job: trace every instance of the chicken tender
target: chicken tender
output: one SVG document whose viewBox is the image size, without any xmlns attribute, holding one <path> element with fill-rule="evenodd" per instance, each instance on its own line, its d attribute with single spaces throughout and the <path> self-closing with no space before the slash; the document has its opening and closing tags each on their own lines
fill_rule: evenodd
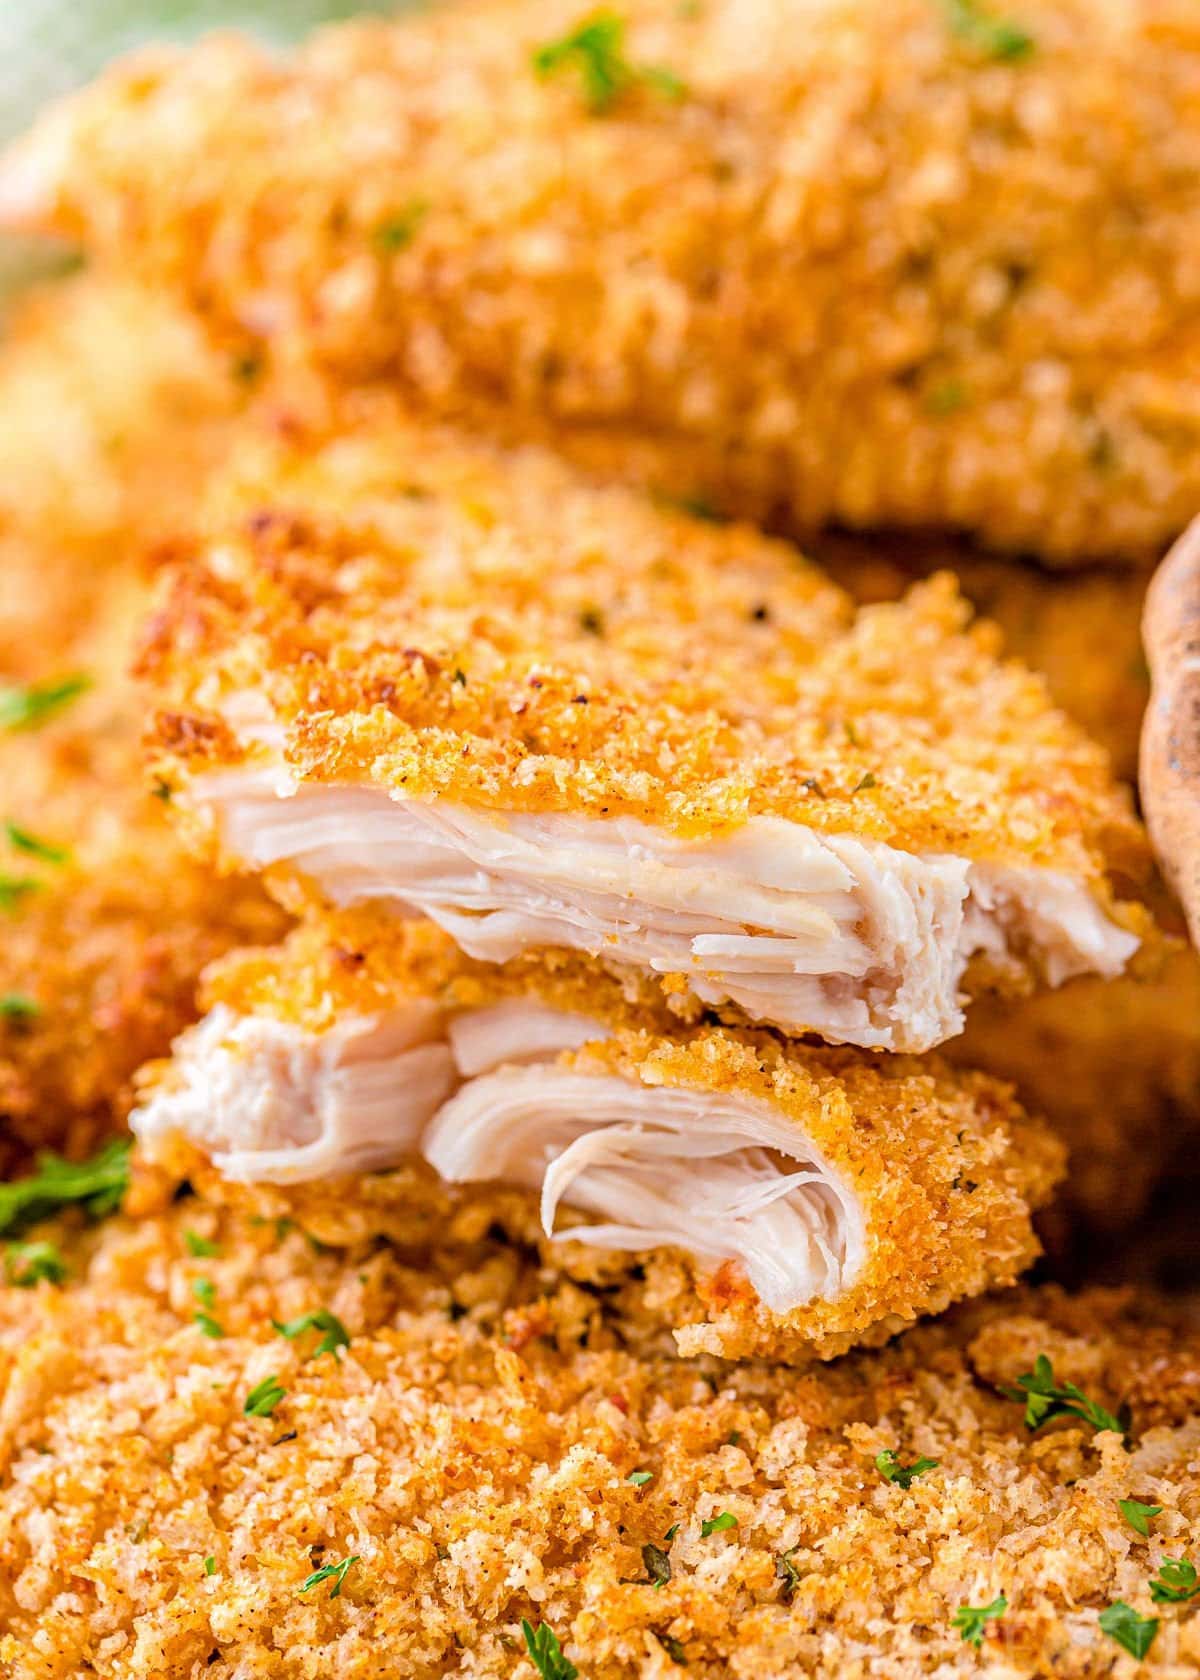
<svg viewBox="0 0 1200 1680">
<path fill-rule="evenodd" d="M 233 956 L 209 975 L 205 1018 L 176 1042 L 174 1057 L 131 1120 L 141 1141 L 159 1154 L 182 1138 L 206 1151 L 223 1177 L 288 1185 L 423 1159 L 446 1184 L 501 1184 L 527 1191 L 526 1227 L 536 1208 L 542 1236 L 635 1256 L 683 1351 L 804 1360 L 835 1355 L 860 1340 L 881 1341 L 914 1317 L 1015 1278 L 1037 1253 L 1029 1218 L 1062 1173 L 1061 1149 L 1014 1105 L 1008 1088 L 936 1063 L 792 1045 L 773 1034 L 675 1022 L 660 998 L 633 1002 L 583 958 L 500 967 L 471 963 L 431 924 L 393 923 L 381 940 L 377 919 L 361 912 L 303 926 L 281 949 Z M 667 1300 L 664 1277 L 680 1278 Z"/>
<path fill-rule="evenodd" d="M 121 286 L 85 277 L 44 293 L 20 311 L 0 356 L 0 790 L 0 1162 L 47 1143 L 77 1153 L 124 1117 L 131 1094 L 131 1076 L 144 1059 L 161 1053 L 192 1016 L 196 976 L 205 963 L 233 946 L 278 933 L 285 919 L 254 882 L 215 883 L 183 854 L 162 806 L 146 789 L 139 742 L 144 705 L 124 673 L 149 593 L 143 554 L 178 529 L 219 451 L 240 397 L 224 358 L 214 359 L 179 312 Z"/>
<path fill-rule="evenodd" d="M 953 527 L 1055 560 L 1155 552 L 1200 509 L 1200 272 L 1191 257 L 1200 202 L 1200 22 L 1190 0 L 1012 0 L 784 0 L 643 0 L 592 14 L 577 0 L 492 0 L 396 22 L 358 21 L 327 31 L 287 58 L 235 38 L 140 53 L 49 114 L 6 163 L 0 197 L 8 223 L 75 236 L 104 260 L 176 287 L 218 328 L 355 379 L 387 372 L 439 412 L 578 441 L 659 488 L 762 521 Z"/>
<path fill-rule="evenodd" d="M 1018 1677 L 1132 1670 L 1114 1636 L 1125 1603 L 1147 1642 L 1146 1673 L 1182 1677 L 1200 1662 L 1200 1622 L 1189 1602 L 1156 1603 L 1149 1589 L 1169 1558 L 1193 1563 L 1200 1547 L 1195 1446 L 1200 1395 L 1200 1341 L 1164 1307 L 1117 1293 L 1024 1292 L 953 1313 L 877 1352 L 854 1354 L 814 1374 L 666 1358 L 596 1292 L 547 1277 L 524 1253 L 489 1241 L 402 1257 L 385 1244 L 318 1250 L 287 1225 L 192 1199 L 78 1236 L 44 1227 L 67 1281 L 0 1289 L 0 1659 L 15 1680 L 68 1680 L 85 1670 L 120 1680 L 151 1674 L 413 1680 L 457 1670 L 495 1679 L 531 1675 L 521 1623 L 588 1680 L 674 1674 L 887 1673 L 898 1680 L 1000 1667 Z M 1048 1393 L 1042 1427 L 1028 1428 L 1023 1380 Z"/>
<path fill-rule="evenodd" d="M 271 446 L 255 468 L 241 451 L 237 479 L 154 619 L 144 663 L 157 699 L 155 770 L 237 867 L 264 870 L 279 888 L 429 915 L 477 959 L 504 961 L 526 950 L 564 946 L 664 981 L 677 995 L 833 1041 L 916 1052 L 961 1030 L 961 988 L 1123 972 L 1146 923 L 1121 886 L 1147 859 L 1144 837 L 1102 754 L 1051 704 L 1041 680 L 998 656 L 995 632 L 974 626 L 948 577 L 921 586 L 899 603 L 855 612 L 846 597 L 795 551 L 744 527 L 711 525 L 588 481 L 539 451 L 501 451 L 368 406 L 322 432 Z"/>
</svg>

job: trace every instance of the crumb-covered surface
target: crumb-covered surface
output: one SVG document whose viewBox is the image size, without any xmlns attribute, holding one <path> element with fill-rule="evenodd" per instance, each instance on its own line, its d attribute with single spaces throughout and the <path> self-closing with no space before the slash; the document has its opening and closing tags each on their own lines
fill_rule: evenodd
<svg viewBox="0 0 1200 1680">
<path fill-rule="evenodd" d="M 999 655 L 995 630 L 976 624 L 946 575 L 917 586 L 901 601 L 853 611 L 845 597 L 794 550 L 740 526 L 713 526 L 621 489 L 602 489 L 538 450 L 504 451 L 411 421 L 385 401 L 362 398 L 245 451 L 220 494 L 201 550 L 179 568 L 148 635 L 144 666 L 156 689 L 158 769 L 174 786 L 203 771 L 283 756 L 299 780 L 364 782 L 389 791 L 505 810 L 634 817 L 690 837 L 728 833 L 753 815 L 771 815 L 916 851 L 949 851 L 999 864 L 1060 869 L 1111 895 L 1106 875 L 1142 869 L 1146 842 L 1102 753 L 1050 702 L 1043 680 Z M 242 749 L 231 724 L 246 696 L 283 731 L 280 748 Z"/>
<path fill-rule="evenodd" d="M 578 0 L 528 0 L 522 5 L 453 6 L 401 23 L 357 22 L 324 32 L 283 61 L 237 38 L 138 55 L 56 113 L 8 164 L 2 193 L 8 218 L 77 235 L 108 260 L 147 268 L 227 331 L 356 376 L 390 372 L 441 412 L 589 435 L 596 454 L 679 495 L 703 496 L 751 518 L 967 526 L 995 543 L 1061 557 L 1152 549 L 1180 530 L 1196 507 L 1200 282 L 1190 253 L 1198 200 L 1200 34 L 1190 0 L 1059 0 L 1035 6 L 778 0 L 644 0 L 612 10 L 596 72 L 569 42 L 592 15 Z M 564 41 L 557 69 L 538 75 L 536 53 Z"/>
<path fill-rule="evenodd" d="M 816 1298 L 786 1314 L 772 1313 L 758 1298 L 738 1265 L 695 1261 L 678 1254 L 637 1256 L 632 1267 L 652 1273 L 646 1295 L 690 1352 L 705 1348 L 729 1357 L 828 1358 L 861 1341 L 879 1341 L 906 1322 L 991 1287 L 1013 1282 L 1039 1253 L 1029 1217 L 1049 1196 L 1063 1169 L 1061 1147 L 1014 1102 L 1010 1087 L 967 1071 L 952 1072 L 936 1058 L 884 1056 L 791 1043 L 773 1032 L 674 1021 L 660 1000 L 631 1002 L 619 985 L 576 957 L 493 966 L 469 963 L 430 926 L 389 921 L 361 912 L 304 924 L 277 950 L 234 955 L 208 975 L 206 1003 L 222 1003 L 242 1015 L 260 1013 L 320 1033 L 340 1019 L 376 1016 L 414 996 L 438 998 L 450 1012 L 531 996 L 558 1010 L 590 1016 L 613 1035 L 559 1056 L 559 1064 L 590 1076 L 616 1075 L 647 1086 L 684 1087 L 763 1104 L 791 1122 L 859 1199 L 866 1221 L 866 1253 L 860 1272 L 832 1299 Z M 295 1192 L 306 1206 L 342 1200 L 338 1188 L 317 1185 Z M 536 1233 L 536 1197 L 515 1200 L 522 1236 Z M 548 1245 L 566 1265 L 596 1263 L 571 1244 Z M 389 1218 L 399 1217 L 411 1181 L 400 1178 Z M 155 1075 L 170 1082 L 169 1063 Z M 418 1178 L 417 1199 L 430 1194 Z"/>
<path fill-rule="evenodd" d="M 519 1621 L 546 1622 L 588 1680 L 696 1675 L 952 1673 L 1132 1675 L 1136 1667 L 1098 1627 L 1098 1613 L 1117 1598 L 1160 1620 L 1147 1671 L 1183 1677 L 1200 1661 L 1200 1625 L 1190 1604 L 1155 1606 L 1147 1588 L 1163 1557 L 1192 1558 L 1200 1541 L 1195 1449 L 1200 1357 L 1195 1331 L 1152 1304 L 1110 1292 L 1076 1298 L 1028 1290 L 952 1314 L 888 1346 L 806 1374 L 674 1360 L 595 1291 L 548 1277 L 523 1253 L 488 1240 L 403 1258 L 384 1244 L 316 1251 L 298 1230 L 191 1200 L 62 1240 L 68 1283 L 0 1292 L 0 1656 L 16 1680 L 63 1680 L 84 1671 L 119 1680 L 160 1673 L 215 1677 L 529 1675 Z M 1131 1447 L 1071 1416 L 1030 1434 L 1020 1404 L 1000 1394 L 1042 1355 L 1094 1403 L 1128 1420 Z M 285 1339 L 271 1327 L 322 1309 L 335 1315 L 350 1345 L 316 1357 L 319 1328 Z M 951 1623 L 960 1606 L 990 1604 L 1007 1599 L 976 1652 Z M 903 1465 L 935 1459 L 906 1489 L 875 1467 L 885 1451 Z M 1121 1518 L 1119 1500 L 1161 1506 L 1144 1539 Z M 246 1399 L 271 1376 L 283 1393 L 267 1415 L 246 1415 Z M 198 1282 L 223 1336 L 206 1336 L 195 1322 Z M 303 1589 L 311 1574 L 350 1559 L 345 1574 Z"/>
</svg>

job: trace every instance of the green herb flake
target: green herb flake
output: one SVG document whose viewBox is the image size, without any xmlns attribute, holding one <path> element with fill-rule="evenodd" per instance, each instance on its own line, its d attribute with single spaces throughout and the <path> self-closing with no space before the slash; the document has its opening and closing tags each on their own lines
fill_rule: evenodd
<svg viewBox="0 0 1200 1680">
<path fill-rule="evenodd" d="M 74 1163 L 48 1151 L 38 1155 L 34 1174 L 0 1185 L 0 1235 L 16 1234 L 68 1205 L 79 1205 L 92 1220 L 105 1217 L 119 1207 L 129 1183 L 130 1139 L 115 1139 L 87 1161 Z"/>
<path fill-rule="evenodd" d="M 645 1584 L 652 1584 L 657 1590 L 669 1583 L 672 1577 L 672 1567 L 668 1551 L 648 1541 L 641 1547 L 641 1556 L 647 1572 Z M 673 1534 L 667 1534 L 668 1542 L 673 1538 Z"/>
<path fill-rule="evenodd" d="M 1150 1583 L 1150 1596 L 1154 1603 L 1180 1603 L 1189 1601 L 1200 1594 L 1200 1584 L 1195 1566 L 1189 1560 L 1164 1558 L 1160 1564 L 1158 1574 Z"/>
<path fill-rule="evenodd" d="M 867 771 L 860 779 L 852 791 L 856 793 L 874 788 L 878 785 L 876 777 L 872 772 Z"/>
<path fill-rule="evenodd" d="M 981 7 L 978 0 L 944 0 L 948 21 L 953 33 L 991 58 L 1001 61 L 1012 62 L 1025 58 L 1034 50 L 1035 39 L 1025 30 L 1011 21 L 993 16 Z"/>
<path fill-rule="evenodd" d="M 1119 1501 L 1118 1508 L 1127 1525 L 1143 1537 L 1148 1537 L 1148 1525 L 1150 1520 L 1160 1514 L 1163 1508 L 1159 1505 L 1145 1504 L 1133 1499 Z"/>
<path fill-rule="evenodd" d="M 1139 1660 L 1145 1657 L 1151 1648 L 1159 1628 L 1159 1619 L 1155 1617 L 1143 1617 L 1124 1601 L 1117 1600 L 1101 1612 L 1098 1619 L 1100 1630 L 1130 1654 Z"/>
<path fill-rule="evenodd" d="M 536 74 L 543 79 L 569 67 L 579 72 L 585 103 L 591 115 L 604 116 L 626 94 L 638 86 L 648 87 L 669 100 L 680 100 L 686 91 L 683 83 L 672 71 L 659 67 L 635 67 L 625 56 L 625 20 L 610 12 L 598 10 L 566 35 L 535 50 L 532 61 Z"/>
<path fill-rule="evenodd" d="M 664 1536 L 664 1538 L 668 1546 L 672 1543 L 678 1532 L 680 1525 L 677 1521 L 669 1527 Z"/>
<path fill-rule="evenodd" d="M 27 1025 L 40 1014 L 40 1005 L 33 999 L 24 994 L 16 993 L 7 993 L 0 996 L 0 1019 L 21 1026 Z"/>
<path fill-rule="evenodd" d="M 211 1280 L 201 1277 L 193 1279 L 191 1283 L 191 1294 L 205 1306 L 210 1308 L 215 1302 L 215 1288 Z"/>
<path fill-rule="evenodd" d="M 69 860 L 70 853 L 68 848 L 56 846 L 40 838 L 9 819 L 4 826 L 9 844 L 14 850 L 52 864 L 63 864 Z"/>
<path fill-rule="evenodd" d="M 723 1532 L 738 1527 L 738 1518 L 728 1511 L 723 1511 L 716 1517 L 702 1521 L 701 1528 L 701 1537 L 707 1537 L 715 1533 Z"/>
<path fill-rule="evenodd" d="M 961 381 L 954 379 L 947 379 L 931 387 L 926 394 L 925 403 L 928 412 L 936 416 L 945 416 L 956 412 L 967 403 L 967 389 Z"/>
<path fill-rule="evenodd" d="M 626 1477 L 627 1483 L 638 1488 L 645 1486 L 653 1479 L 653 1472 L 646 1470 L 635 1470 Z"/>
<path fill-rule="evenodd" d="M 41 1280 L 57 1285 L 63 1283 L 67 1276 L 67 1267 L 57 1246 L 47 1240 L 25 1243 L 9 1243 L 5 1253 L 5 1275 L 9 1283 L 20 1288 L 32 1288 Z"/>
<path fill-rule="evenodd" d="M 198 1311 L 193 1316 L 193 1321 L 203 1334 L 210 1339 L 223 1339 L 226 1331 L 216 1318 L 206 1311 Z"/>
<path fill-rule="evenodd" d="M 59 680 L 25 686 L 0 686 L 0 728 L 14 730 L 36 728 L 91 687 L 90 679 L 80 673 Z"/>
<path fill-rule="evenodd" d="M 40 889 L 42 883 L 35 878 L 27 876 L 14 876 L 0 872 L 0 909 L 7 911 L 14 910 L 29 896 Z"/>
<path fill-rule="evenodd" d="M 216 1570 L 215 1558 L 211 1555 L 207 1555 L 203 1561 L 203 1567 L 205 1576 L 210 1577 L 214 1575 Z"/>
<path fill-rule="evenodd" d="M 289 1340 L 294 1340 L 309 1329 L 323 1332 L 322 1338 L 310 1357 L 317 1358 L 326 1353 L 340 1357 L 340 1349 L 350 1346 L 350 1336 L 342 1322 L 329 1309 L 321 1308 L 285 1323 L 272 1319 L 274 1330 Z"/>
<path fill-rule="evenodd" d="M 300 1592 L 307 1592 L 326 1581 L 332 1581 L 328 1596 L 331 1600 L 340 1596 L 342 1585 L 350 1568 L 361 1559 L 359 1555 L 354 1554 L 347 1557 L 337 1564 L 328 1564 L 311 1573 L 302 1584 Z"/>
<path fill-rule="evenodd" d="M 391 254 L 405 249 L 413 240 L 428 212 L 429 206 L 425 200 L 414 200 L 378 225 L 374 234 L 375 243 L 381 251 Z"/>
<path fill-rule="evenodd" d="M 536 1630 L 527 1619 L 522 1618 L 521 1627 L 530 1661 L 543 1680 L 578 1680 L 578 1669 L 562 1652 L 559 1640 L 546 1622 L 540 1622 Z"/>
<path fill-rule="evenodd" d="M 794 1546 L 776 1556 L 774 1574 L 782 1583 L 780 1598 L 786 1604 L 790 1604 L 796 1590 L 802 1579 L 800 1572 L 791 1560 L 800 1547 Z"/>
<path fill-rule="evenodd" d="M 1033 1432 L 1058 1416 L 1074 1416 L 1087 1423 L 1098 1432 L 1112 1431 L 1127 1439 L 1127 1430 L 1120 1420 L 1104 1408 L 1086 1397 L 1078 1387 L 1070 1383 L 1059 1385 L 1055 1383 L 1051 1361 L 1045 1354 L 1038 1354 L 1033 1372 L 1018 1377 L 1015 1388 L 1002 1390 L 1009 1398 L 1025 1402 L 1025 1425 Z"/>
<path fill-rule="evenodd" d="M 878 1454 L 875 1460 L 875 1467 L 881 1476 L 888 1482 L 897 1485 L 907 1492 L 915 1479 L 938 1466 L 940 1462 L 922 1455 L 908 1465 L 901 1464 L 895 1452 L 888 1449 Z"/>
<path fill-rule="evenodd" d="M 272 1374 L 264 1379 L 249 1392 L 243 1405 L 243 1413 L 248 1416 L 270 1417 L 288 1391 L 280 1385 L 276 1375 Z"/>
<path fill-rule="evenodd" d="M 183 1234 L 185 1246 L 189 1255 L 194 1258 L 215 1258 L 220 1256 L 220 1246 L 215 1242 L 206 1239 L 196 1232 L 186 1228 Z"/>
<path fill-rule="evenodd" d="M 1002 1594 L 983 1607 L 961 1606 L 955 1611 L 951 1624 L 953 1628 L 960 1632 L 961 1638 L 978 1649 L 982 1646 L 986 1624 L 1003 1616 L 1008 1607 L 1007 1599 Z"/>
<path fill-rule="evenodd" d="M 651 1628 L 651 1631 L 667 1653 L 673 1662 L 682 1667 L 688 1666 L 687 1654 L 683 1645 L 677 1638 L 665 1631 Z"/>
</svg>

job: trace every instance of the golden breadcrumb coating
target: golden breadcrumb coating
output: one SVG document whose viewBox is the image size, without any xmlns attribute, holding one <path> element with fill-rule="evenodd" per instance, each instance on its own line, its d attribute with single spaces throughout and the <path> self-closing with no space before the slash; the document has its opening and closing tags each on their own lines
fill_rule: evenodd
<svg viewBox="0 0 1200 1680">
<path fill-rule="evenodd" d="M 182 853 L 163 808 L 145 789 L 139 742 L 145 704 L 125 676 L 135 627 L 147 607 L 144 553 L 175 531 L 214 461 L 239 398 L 224 357 L 214 358 L 177 310 L 119 285 L 84 277 L 45 291 L 19 312 L 0 350 L 0 820 L 0 851 L 0 1150 L 0 1162 L 34 1145 L 84 1150 L 127 1111 L 133 1072 L 193 1018 L 195 981 L 203 965 L 232 946 L 281 931 L 283 919 L 255 882 L 216 883 Z M 21 722 L 20 701 L 79 676 L 89 685 L 75 697 Z M 60 862 L 22 844 L 21 836 L 64 856 Z"/>
<path fill-rule="evenodd" d="M 1165 1557 L 1195 1559 L 1200 1542 L 1200 1487 L 1195 1466 L 1200 1340 L 1164 1306 L 1116 1292 L 1025 1291 L 975 1306 L 812 1374 L 671 1359 L 596 1292 L 548 1276 L 519 1251 L 486 1240 L 402 1257 L 385 1244 L 314 1250 L 299 1231 L 193 1200 L 62 1239 L 68 1282 L 0 1294 L 0 1660 L 14 1680 L 142 1680 L 148 1674 L 265 1680 L 531 1676 L 520 1623 L 547 1624 L 585 1680 L 736 1676 L 1005 1675 L 1188 1675 L 1200 1660 L 1200 1619 L 1190 1604 L 1154 1605 L 1147 1586 Z M 1128 1417 L 1131 1448 L 1069 1416 L 1031 1434 L 1008 1387 L 1042 1355 L 1092 1402 Z M 1099 1613 L 1118 1598 L 1160 1624 L 1142 1671 L 1099 1628 Z M 337 1316 L 350 1345 L 317 1357 L 321 1328 L 285 1340 L 271 1327 L 323 1309 Z M 984 1626 L 978 1654 L 953 1623 L 957 1612 L 1004 1596 L 1007 1608 Z M 247 1396 L 272 1375 L 283 1393 L 268 1416 L 245 1415 Z M 1121 1518 L 1120 1500 L 1162 1507 L 1143 1538 Z M 935 1459 L 906 1489 L 876 1468 L 889 1451 L 902 1466 Z M 206 1336 L 196 1323 L 198 1283 L 223 1336 Z"/>
<path fill-rule="evenodd" d="M 1045 1203 L 1064 1166 L 1060 1146 L 1013 1102 L 1010 1088 L 966 1071 L 952 1074 L 938 1058 L 882 1057 L 791 1042 L 775 1033 L 676 1021 L 646 987 L 639 1001 L 584 959 L 563 955 L 550 964 L 526 958 L 502 967 L 470 962 L 430 924 L 400 922 L 369 910 L 307 920 L 280 947 L 234 954 L 208 973 L 204 1002 L 225 1005 L 238 1016 L 265 1015 L 319 1034 L 342 1020 L 384 1014 L 414 997 L 432 997 L 452 1012 L 532 996 L 555 1010 L 589 1016 L 612 1035 L 556 1057 L 556 1065 L 587 1075 L 614 1074 L 636 1083 L 711 1091 L 765 1105 L 794 1124 L 836 1176 L 852 1187 L 866 1221 L 866 1255 L 859 1274 L 831 1300 L 818 1298 L 783 1315 L 767 1309 L 736 1262 L 699 1263 L 679 1255 L 640 1255 L 633 1263 L 652 1277 L 647 1292 L 689 1353 L 705 1349 L 728 1357 L 829 1358 L 862 1341 L 879 1342 L 917 1316 L 941 1310 L 953 1300 L 1013 1281 L 1038 1253 L 1029 1213 Z M 540 1241 L 536 1196 L 499 1199 L 515 1207 L 523 1239 Z M 397 1213 L 413 1194 L 410 1176 L 397 1180 Z M 337 1187 L 301 1193 L 339 1207 Z M 152 1079 L 171 1078 L 170 1063 L 151 1070 Z M 415 1191 L 423 1203 L 431 1194 L 420 1176 Z M 580 1263 L 591 1269 L 596 1257 L 584 1252 Z M 567 1267 L 579 1245 L 567 1244 Z"/>
<path fill-rule="evenodd" d="M 0 194 L 8 220 L 75 235 L 112 264 L 141 267 L 179 289 L 218 326 L 355 377 L 390 372 L 443 413 L 484 415 L 509 426 L 590 430 L 611 459 L 678 494 L 704 495 L 744 517 L 959 527 L 1058 559 L 1152 548 L 1171 538 L 1200 504 L 1200 286 L 1191 252 L 1200 199 L 1199 21 L 1190 0 L 1052 0 L 1007 6 L 925 0 L 634 0 L 596 17 L 581 0 L 492 0 L 396 22 L 359 21 L 323 33 L 285 59 L 232 37 L 136 55 L 47 119 L 8 161 Z M 561 61 L 537 71 L 537 53 L 558 43 Z"/>
<path fill-rule="evenodd" d="M 1095 567 L 1056 573 L 983 555 L 964 544 L 890 534 L 872 539 L 826 532 L 812 541 L 810 553 L 860 603 L 899 599 L 914 581 L 936 570 L 953 570 L 961 590 L 978 612 L 1000 628 L 1006 650 L 1045 677 L 1053 700 L 1108 751 L 1117 777 L 1132 784 L 1136 778 L 1140 730 L 1149 692 L 1149 674 L 1141 643 L 1140 623 L 1148 576 L 1144 569 Z"/>
<path fill-rule="evenodd" d="M 500 810 L 634 817 L 690 838 L 726 833 L 762 813 L 903 848 L 1068 872 L 1112 906 L 1111 870 L 1124 875 L 1144 868 L 1145 839 L 1101 752 L 1050 703 L 1043 680 L 998 657 L 995 631 L 975 624 L 947 576 L 916 587 L 902 602 L 853 611 L 844 596 L 793 550 L 745 528 L 700 522 L 621 489 L 600 489 L 539 450 L 501 451 L 426 427 L 364 397 L 321 430 L 244 451 L 203 550 L 182 567 L 149 633 L 144 666 L 157 686 L 157 767 L 174 788 L 201 772 L 254 761 L 226 721 L 248 694 L 282 730 L 281 753 L 298 780 L 358 782 Z"/>
</svg>

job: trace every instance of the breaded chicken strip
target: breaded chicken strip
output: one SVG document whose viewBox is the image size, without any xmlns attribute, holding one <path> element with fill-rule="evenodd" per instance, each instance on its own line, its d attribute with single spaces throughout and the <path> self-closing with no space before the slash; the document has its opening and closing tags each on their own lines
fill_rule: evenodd
<svg viewBox="0 0 1200 1680">
<path fill-rule="evenodd" d="M 492 0 L 403 21 L 349 23 L 282 60 L 233 37 L 137 55 L 47 117 L 6 163 L 0 194 L 8 221 L 76 236 L 108 262 L 141 268 L 181 290 L 218 327 L 354 376 L 392 373 L 438 410 L 587 439 L 625 473 L 761 521 L 954 526 L 1058 560 L 1161 546 L 1200 508 L 1200 273 L 1191 256 L 1200 204 L 1200 25 L 1192 0 L 893 0 L 641 0 L 592 14 L 579 0 Z"/>
<path fill-rule="evenodd" d="M 505 968 L 469 962 L 431 923 L 384 923 L 362 911 L 309 922 L 279 948 L 232 957 L 208 977 L 206 1017 L 183 1037 L 131 1122 L 141 1141 L 160 1154 L 182 1139 L 204 1150 L 223 1177 L 250 1182 L 313 1182 L 422 1159 L 448 1184 L 495 1184 L 529 1191 L 524 1223 L 591 1248 L 631 1253 L 647 1265 L 663 1249 L 687 1288 L 671 1295 L 669 1321 L 683 1351 L 804 1360 L 832 1356 L 861 1340 L 880 1341 L 915 1317 L 1014 1278 L 1037 1252 L 1029 1218 L 1062 1173 L 1062 1150 L 1012 1103 L 1009 1088 L 929 1062 L 794 1045 L 770 1033 L 677 1023 L 657 996 L 630 1002 L 617 983 L 577 956 L 550 968 L 526 961 Z M 656 1277 L 646 1292 L 661 1308 L 664 1292 Z"/>
<path fill-rule="evenodd" d="M 1101 753 L 1051 705 L 1041 680 L 998 658 L 995 633 L 974 627 L 947 577 L 917 588 L 901 603 L 854 612 L 847 598 L 793 550 L 747 529 L 695 521 L 622 490 L 601 490 L 537 450 L 501 452 L 368 405 L 335 418 L 330 438 L 298 436 L 254 463 L 240 450 L 238 483 L 154 621 L 145 662 L 157 691 L 157 768 L 183 807 L 213 826 L 225 858 L 345 904 L 369 901 L 434 918 L 474 957 L 501 962 L 532 948 L 569 946 L 757 1019 L 863 1046 L 919 1051 L 961 1029 L 960 987 L 1122 972 L 1137 944 L 1135 907 L 1120 903 L 1122 874 L 1143 864 L 1145 840 Z"/>
<path fill-rule="evenodd" d="M 60 1242 L 68 1281 L 0 1293 L 0 1661 L 14 1680 L 144 1680 L 145 1675 L 416 1680 L 451 1672 L 499 1680 L 531 1675 L 521 1622 L 588 1680 L 657 1676 L 888 1675 L 894 1680 L 995 1671 L 1021 1677 L 1135 1672 L 1101 1619 L 1118 1600 L 1150 1625 L 1146 1673 L 1175 1679 L 1200 1663 L 1200 1621 L 1187 1602 L 1155 1604 L 1148 1586 L 1169 1558 L 1195 1561 L 1200 1550 L 1196 1449 L 1200 1342 L 1164 1308 L 1114 1293 L 1027 1292 L 968 1309 L 813 1374 L 665 1358 L 598 1293 L 548 1278 L 516 1250 L 484 1240 L 402 1259 L 385 1244 L 319 1251 L 286 1225 L 190 1201 Z M 1061 1394 L 1073 1383 L 1083 1405 L 1031 1431 L 1019 1383 L 1026 1375 Z M 1111 1415 L 1131 1438 L 1096 1428 Z"/>
<path fill-rule="evenodd" d="M 146 1057 L 161 1053 L 193 1015 L 195 979 L 204 964 L 230 947 L 280 931 L 284 918 L 253 882 L 215 883 L 182 853 L 163 808 L 145 789 L 139 742 L 144 705 L 124 674 L 149 589 L 142 552 L 177 530 L 218 454 L 241 396 L 223 357 L 216 359 L 177 311 L 126 287 L 86 278 L 49 290 L 20 312 L 0 352 L 0 838 L 0 1163 L 30 1147 L 49 1144 L 76 1152 L 121 1119 L 129 1103 L 131 1074 Z"/>
</svg>

